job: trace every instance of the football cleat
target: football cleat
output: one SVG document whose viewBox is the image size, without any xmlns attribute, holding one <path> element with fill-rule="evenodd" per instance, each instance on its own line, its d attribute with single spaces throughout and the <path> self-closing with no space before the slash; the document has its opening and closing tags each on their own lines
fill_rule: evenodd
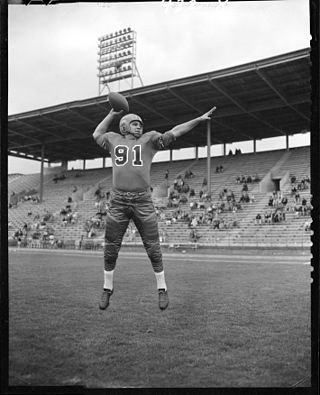
<svg viewBox="0 0 320 395">
<path fill-rule="evenodd" d="M 159 307 L 161 310 L 165 310 L 168 306 L 169 302 L 168 294 L 167 290 L 163 289 L 159 289 L 158 291 L 159 297 Z"/>
<path fill-rule="evenodd" d="M 112 294 L 113 294 L 113 290 L 105 289 L 104 288 L 102 295 L 101 294 L 101 299 L 99 303 L 99 308 L 102 310 L 106 309 L 109 305 L 109 301 Z"/>
</svg>

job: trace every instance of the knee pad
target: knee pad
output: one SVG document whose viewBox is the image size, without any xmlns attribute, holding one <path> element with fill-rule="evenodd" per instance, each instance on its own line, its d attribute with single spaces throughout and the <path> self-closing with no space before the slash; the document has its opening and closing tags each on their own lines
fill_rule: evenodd
<svg viewBox="0 0 320 395">
<path fill-rule="evenodd" d="M 117 257 L 118 257 L 118 253 L 120 248 L 120 245 L 112 242 L 107 242 L 106 240 L 104 250 L 104 268 L 106 271 L 110 271 L 115 269 Z"/>
<path fill-rule="evenodd" d="M 163 271 L 163 267 L 162 256 L 160 245 L 158 241 L 157 242 L 153 241 L 144 241 L 144 245 L 149 258 L 151 262 L 153 268 L 155 272 L 159 272 Z"/>
<path fill-rule="evenodd" d="M 115 220 L 112 216 L 108 215 L 106 221 L 105 237 L 104 258 L 104 266 L 106 271 L 114 270 L 119 251 L 122 243 L 123 236 L 127 228 L 129 221 L 130 220 L 121 222 Z"/>
</svg>

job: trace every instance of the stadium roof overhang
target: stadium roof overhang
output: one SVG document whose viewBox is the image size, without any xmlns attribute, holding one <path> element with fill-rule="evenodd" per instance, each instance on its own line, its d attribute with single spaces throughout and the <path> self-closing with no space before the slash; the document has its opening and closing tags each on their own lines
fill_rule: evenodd
<svg viewBox="0 0 320 395">
<path fill-rule="evenodd" d="M 219 144 L 261 139 L 310 131 L 311 103 L 311 89 L 310 80 L 311 76 L 310 53 L 309 48 L 234 67 L 133 89 L 121 92 L 128 100 L 131 112 L 138 113 L 144 120 L 146 130 L 167 131 L 177 124 L 198 116 L 207 111 L 213 106 L 217 106 L 217 110 L 214 114 L 211 125 L 211 144 Z M 108 95 L 68 103 L 9 116 L 8 123 L 8 154 L 33 159 L 41 159 L 42 151 L 46 162 L 56 162 L 109 156 L 109 153 L 96 145 L 92 138 L 92 134 L 96 126 L 106 115 L 109 110 Z M 176 149 L 197 146 L 205 146 L 207 142 L 206 124 L 204 123 L 176 141 L 171 148 Z M 118 127 L 114 124 L 113 131 Z"/>
</svg>

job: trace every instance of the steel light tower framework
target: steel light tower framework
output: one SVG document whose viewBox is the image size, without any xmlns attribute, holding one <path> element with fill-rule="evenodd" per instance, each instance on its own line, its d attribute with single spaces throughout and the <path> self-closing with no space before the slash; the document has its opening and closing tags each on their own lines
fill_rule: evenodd
<svg viewBox="0 0 320 395">
<path fill-rule="evenodd" d="M 136 64 L 136 53 L 137 33 L 129 27 L 103 36 L 98 38 L 99 57 L 98 60 L 98 73 L 99 83 L 98 94 L 101 95 L 106 86 L 109 91 L 120 91 L 122 82 L 129 83 L 132 90 L 134 87 L 134 81 L 137 77 L 140 82 L 141 86 L 144 86 Z"/>
</svg>

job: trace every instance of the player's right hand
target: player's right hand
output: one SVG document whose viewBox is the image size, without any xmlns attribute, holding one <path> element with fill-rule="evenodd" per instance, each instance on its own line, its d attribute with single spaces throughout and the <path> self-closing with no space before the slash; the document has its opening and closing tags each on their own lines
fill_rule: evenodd
<svg viewBox="0 0 320 395">
<path fill-rule="evenodd" d="M 116 111 L 112 108 L 111 107 L 110 114 L 111 114 L 115 116 L 122 116 L 125 112 L 124 110 Z"/>
</svg>

